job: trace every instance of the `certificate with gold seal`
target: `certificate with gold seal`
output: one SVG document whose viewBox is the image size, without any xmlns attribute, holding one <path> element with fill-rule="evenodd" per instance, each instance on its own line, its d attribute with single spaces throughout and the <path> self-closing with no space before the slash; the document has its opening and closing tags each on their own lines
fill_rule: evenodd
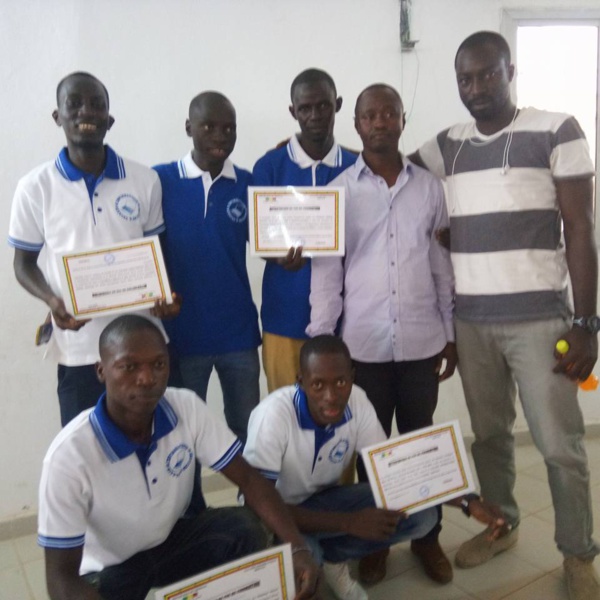
<svg viewBox="0 0 600 600">
<path fill-rule="evenodd" d="M 76 319 L 87 319 L 99 316 L 122 313 L 151 307 L 158 299 L 166 299 L 167 303 L 172 302 L 171 292 L 158 236 L 148 237 L 96 249 L 66 254 L 58 258 L 59 270 L 64 303 L 67 309 Z"/>
<path fill-rule="evenodd" d="M 459 421 L 455 421 L 420 429 L 412 432 L 370 447 L 364 448 L 361 452 L 375 500 L 376 505 L 381 508 L 405 511 L 408 515 L 474 491 L 475 485 L 460 429 Z"/>
<path fill-rule="evenodd" d="M 273 547 L 215 568 L 161 589 L 155 593 L 155 600 L 293 600 L 295 593 L 295 585 L 291 549 L 290 544 Z"/>
<path fill-rule="evenodd" d="M 291 247 L 302 247 L 304 256 L 343 256 L 345 248 L 345 218 L 344 189 L 335 187 L 249 187 L 248 192 L 250 253 L 252 256 L 277 257 L 285 256 Z"/>
</svg>

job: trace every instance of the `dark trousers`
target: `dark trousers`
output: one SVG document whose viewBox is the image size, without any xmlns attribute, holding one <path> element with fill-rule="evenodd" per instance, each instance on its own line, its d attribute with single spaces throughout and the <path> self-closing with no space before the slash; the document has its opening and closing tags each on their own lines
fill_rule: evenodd
<svg viewBox="0 0 600 600">
<path fill-rule="evenodd" d="M 398 433 L 404 434 L 433 424 L 433 415 L 437 406 L 439 382 L 435 369 L 437 356 L 425 359 L 412 361 L 377 363 L 367 363 L 354 361 L 355 373 L 355 383 L 364 390 L 374 407 L 379 420 L 387 436 L 391 435 L 392 423 L 395 416 Z M 438 520 L 436 525 L 422 540 L 432 541 L 437 539 L 441 530 L 442 507 L 438 506 Z M 359 481 L 368 481 L 362 462 L 358 459 L 357 466 Z"/>
<path fill-rule="evenodd" d="M 180 519 L 164 542 L 158 546 L 136 554 L 121 564 L 108 567 L 101 571 L 84 575 L 84 579 L 99 591 L 102 598 L 113 600 L 144 600 L 152 587 L 162 587 L 168 585 L 265 548 L 267 543 L 266 532 L 259 520 L 250 510 L 242 507 L 228 507 L 203 511 L 198 517 L 191 519 Z"/>
<path fill-rule="evenodd" d="M 67 366 L 59 364 L 57 372 L 58 382 L 57 390 L 60 408 L 61 423 L 63 427 L 80 413 L 85 410 L 95 406 L 100 396 L 105 390 L 104 384 L 99 381 L 96 375 L 95 365 Z"/>
</svg>

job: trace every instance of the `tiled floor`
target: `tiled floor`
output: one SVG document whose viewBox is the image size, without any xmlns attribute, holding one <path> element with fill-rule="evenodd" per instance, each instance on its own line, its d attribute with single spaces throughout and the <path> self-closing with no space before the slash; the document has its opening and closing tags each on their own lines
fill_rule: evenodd
<svg viewBox="0 0 600 600">
<path fill-rule="evenodd" d="M 369 589 L 369 599 L 374 600 L 400 600 L 404 599 L 437 600 L 567 600 L 567 593 L 562 574 L 562 559 L 553 542 L 553 512 L 543 463 L 535 449 L 530 446 L 517 447 L 517 464 L 518 468 L 517 495 L 522 511 L 519 543 L 511 550 L 494 558 L 491 562 L 471 570 L 455 569 L 454 582 L 444 586 L 437 585 L 426 578 L 405 544 L 395 547 L 390 554 L 387 577 L 383 582 Z M 0 600 L 47 600 L 42 554 L 33 535 L 0 542 Z M 481 529 L 472 519 L 468 519 L 457 509 L 446 507 L 444 514 L 444 526 L 441 537 L 442 545 L 452 560 L 459 545 Z M 600 437 L 587 441 L 592 477 L 592 493 L 596 515 L 600 520 Z M 206 494 L 209 505 L 218 506 L 235 503 L 235 490 L 231 488 Z M 330 600 L 331 596 L 326 595 L 322 600 Z"/>
</svg>

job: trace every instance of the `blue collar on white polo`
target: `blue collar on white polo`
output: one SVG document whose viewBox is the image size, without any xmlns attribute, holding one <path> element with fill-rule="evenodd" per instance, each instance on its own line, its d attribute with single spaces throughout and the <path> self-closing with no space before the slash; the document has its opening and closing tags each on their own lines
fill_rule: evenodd
<svg viewBox="0 0 600 600">
<path fill-rule="evenodd" d="M 321 426 L 315 423 L 310 413 L 305 392 L 297 384 L 293 400 L 299 426 L 305 430 L 314 430 L 315 444 L 312 468 L 313 470 L 320 450 L 328 441 L 334 437 L 336 429 L 351 420 L 353 414 L 347 404 L 342 418 L 339 422 L 325 426 Z"/>
<path fill-rule="evenodd" d="M 91 411 L 89 417 L 92 428 L 100 444 L 108 459 L 112 462 L 117 462 L 140 450 L 142 446 L 131 441 L 126 436 L 109 417 L 106 408 L 106 393 L 103 393 L 93 411 Z M 154 415 L 152 438 L 150 446 L 154 450 L 157 441 L 168 434 L 176 427 L 178 419 L 173 409 L 163 395 L 155 410 Z"/>
<path fill-rule="evenodd" d="M 106 158 L 106 162 L 104 170 L 102 174 L 99 178 L 104 177 L 117 180 L 126 178 L 126 174 L 123 159 L 116 154 L 109 145 L 105 145 Z M 70 181 L 77 181 L 89 174 L 81 170 L 70 161 L 67 148 L 65 146 L 61 151 L 55 161 L 55 166 L 64 178 Z"/>
</svg>

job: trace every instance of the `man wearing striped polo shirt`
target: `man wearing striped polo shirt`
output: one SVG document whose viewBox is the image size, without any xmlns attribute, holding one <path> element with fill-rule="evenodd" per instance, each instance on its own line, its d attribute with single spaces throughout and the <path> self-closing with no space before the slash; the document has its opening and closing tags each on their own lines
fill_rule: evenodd
<svg viewBox="0 0 600 600">
<path fill-rule="evenodd" d="M 555 539 L 562 555 L 571 600 L 600 598 L 600 589 L 592 561 L 600 549 L 592 537 L 592 516 L 587 459 L 583 444 L 584 424 L 577 398 L 576 380 L 586 379 L 596 362 L 598 321 L 596 316 L 597 256 L 593 233 L 593 167 L 583 132 L 573 116 L 528 108 L 518 109 L 509 97 L 514 71 L 507 42 L 495 32 L 478 32 L 468 37 L 458 48 L 455 65 L 460 98 L 476 121 L 451 127 L 423 146 L 414 158 L 448 182 L 451 251 L 456 280 L 456 336 L 461 376 L 475 438 L 472 449 L 484 498 L 500 505 L 511 526 L 503 537 L 489 544 L 482 533 L 464 544 L 456 554 L 457 566 L 472 568 L 517 543 L 519 510 L 513 494 L 515 479 L 513 424 L 517 388 L 533 440 L 545 459 L 555 512 Z M 565 339 L 571 348 L 562 358 L 553 350 L 558 339 Z M 572 283 L 573 308 L 568 299 L 568 277 Z"/>
</svg>

